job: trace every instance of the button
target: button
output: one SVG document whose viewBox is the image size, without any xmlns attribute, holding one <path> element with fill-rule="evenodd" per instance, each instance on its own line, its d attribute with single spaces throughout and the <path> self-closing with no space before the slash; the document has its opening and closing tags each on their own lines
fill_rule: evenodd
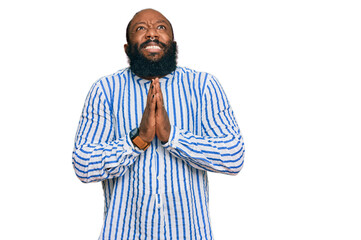
<svg viewBox="0 0 361 240">
<path fill-rule="evenodd" d="M 161 204 L 157 204 L 157 208 L 161 208 Z"/>
</svg>

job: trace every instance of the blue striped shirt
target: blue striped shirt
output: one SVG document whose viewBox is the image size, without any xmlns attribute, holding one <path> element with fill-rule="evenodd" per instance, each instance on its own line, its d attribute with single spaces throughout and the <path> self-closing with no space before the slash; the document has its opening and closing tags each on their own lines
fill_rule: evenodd
<svg viewBox="0 0 361 240">
<path fill-rule="evenodd" d="M 150 82 L 135 75 L 127 68 L 100 79 L 94 83 L 86 99 L 76 136 L 73 154 L 73 165 L 77 176 L 83 182 L 102 182 L 105 199 L 104 221 L 99 239 L 115 240 L 120 239 L 213 239 L 210 221 L 207 171 L 236 175 L 243 167 L 244 151 L 243 139 L 224 91 L 215 77 L 207 73 L 195 71 L 187 68 L 178 67 L 175 71 L 159 80 L 171 127 L 170 139 L 163 145 L 155 136 L 149 148 L 143 151 L 133 145 L 129 136 L 130 131 L 139 126 L 146 103 Z"/>
</svg>

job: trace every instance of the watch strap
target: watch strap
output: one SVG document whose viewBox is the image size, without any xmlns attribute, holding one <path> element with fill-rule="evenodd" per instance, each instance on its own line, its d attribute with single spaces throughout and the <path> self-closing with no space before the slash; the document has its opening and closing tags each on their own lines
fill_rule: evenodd
<svg viewBox="0 0 361 240">
<path fill-rule="evenodd" d="M 138 147 L 138 148 L 142 150 L 146 150 L 150 145 L 150 143 L 145 141 L 140 137 L 139 136 L 139 129 L 137 128 L 135 129 L 133 129 L 130 134 L 131 139 L 134 145 Z"/>
<path fill-rule="evenodd" d="M 133 144 L 138 147 L 138 148 L 142 150 L 146 150 L 150 145 L 150 143 L 145 141 L 138 136 L 137 136 L 133 139 L 132 140 Z"/>
</svg>

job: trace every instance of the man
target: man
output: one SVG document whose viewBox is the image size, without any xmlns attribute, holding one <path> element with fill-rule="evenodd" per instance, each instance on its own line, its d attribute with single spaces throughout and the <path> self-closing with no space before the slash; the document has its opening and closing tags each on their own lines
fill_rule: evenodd
<svg viewBox="0 0 361 240">
<path fill-rule="evenodd" d="M 127 29 L 127 43 L 124 47 L 129 59 L 130 67 L 100 79 L 92 87 L 87 97 L 78 128 L 73 156 L 73 165 L 80 180 L 84 182 L 102 182 L 105 198 L 104 222 L 99 239 L 213 239 L 208 208 L 208 188 L 207 171 L 236 175 L 241 170 L 244 156 L 243 140 L 228 101 L 218 81 L 212 75 L 176 66 L 177 48 L 170 22 L 160 13 L 150 8 L 137 13 L 130 22 Z"/>
</svg>

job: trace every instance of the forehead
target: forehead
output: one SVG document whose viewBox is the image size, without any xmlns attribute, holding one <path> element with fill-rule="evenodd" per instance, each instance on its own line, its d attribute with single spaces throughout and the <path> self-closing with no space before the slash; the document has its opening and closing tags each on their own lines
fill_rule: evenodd
<svg viewBox="0 0 361 240">
<path fill-rule="evenodd" d="M 143 10 L 135 15 L 132 20 L 131 22 L 131 26 L 134 26 L 141 23 L 150 24 L 160 23 L 162 22 L 166 24 L 170 25 L 168 20 L 160 13 L 154 10 Z"/>
</svg>

